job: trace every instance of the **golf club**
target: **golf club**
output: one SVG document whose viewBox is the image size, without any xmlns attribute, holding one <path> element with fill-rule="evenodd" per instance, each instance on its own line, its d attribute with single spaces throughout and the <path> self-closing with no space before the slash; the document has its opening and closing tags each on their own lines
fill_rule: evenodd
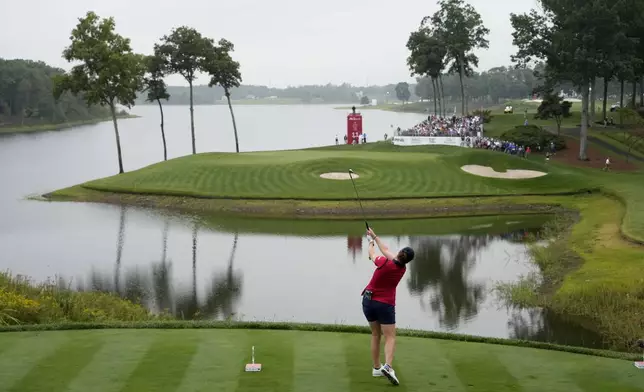
<svg viewBox="0 0 644 392">
<path fill-rule="evenodd" d="M 352 174 L 355 174 L 352 169 L 349 169 L 349 173 L 351 181 L 353 185 L 356 196 L 360 206 L 367 230 L 369 230 L 369 226 L 366 219 L 366 215 L 364 211 L 364 209 L 362 205 L 361 200 L 358 193 L 357 188 L 353 179 Z"/>
</svg>

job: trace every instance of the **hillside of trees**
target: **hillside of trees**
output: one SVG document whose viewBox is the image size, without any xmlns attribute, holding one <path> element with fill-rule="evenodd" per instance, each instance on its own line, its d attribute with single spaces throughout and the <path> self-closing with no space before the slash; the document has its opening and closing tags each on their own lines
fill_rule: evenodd
<svg viewBox="0 0 644 392">
<path fill-rule="evenodd" d="M 63 94 L 58 102 L 54 99 L 52 76 L 65 73 L 62 69 L 52 67 L 42 62 L 20 59 L 8 60 L 0 58 L 0 127 L 13 127 L 43 124 L 55 124 L 69 122 L 90 120 L 110 116 L 109 110 L 100 106 L 87 106 L 82 96 L 75 96 L 70 93 Z"/>
<path fill-rule="evenodd" d="M 330 84 L 324 85 L 309 85 L 284 88 L 284 89 L 253 85 L 243 85 L 230 90 L 232 100 L 263 99 L 274 97 L 307 103 L 346 104 L 359 104 L 361 96 L 377 99 L 379 103 L 397 101 L 395 83 L 381 86 L 353 86 L 347 83 L 339 85 Z M 508 100 L 529 98 L 543 82 L 539 77 L 539 66 L 536 71 L 530 68 L 518 69 L 512 66 L 494 68 L 481 72 L 475 72 L 465 80 L 468 93 L 468 100 L 477 104 L 490 105 L 501 104 Z M 225 104 L 223 88 L 204 85 L 194 85 L 193 90 L 195 104 L 200 105 Z M 429 77 L 417 78 L 417 84 L 410 84 L 411 101 L 426 100 L 433 99 L 432 85 Z M 460 102 L 460 87 L 458 74 L 443 75 L 444 90 L 447 102 Z M 167 105 L 189 105 L 189 86 L 168 86 L 169 99 Z M 609 96 L 617 97 L 620 90 L 620 83 L 612 80 L 609 86 Z M 568 94 L 578 91 L 571 83 L 561 83 L 556 87 Z M 147 101 L 143 94 L 136 99 L 136 105 L 155 104 Z M 598 80 L 598 87 L 604 81 Z"/>
</svg>

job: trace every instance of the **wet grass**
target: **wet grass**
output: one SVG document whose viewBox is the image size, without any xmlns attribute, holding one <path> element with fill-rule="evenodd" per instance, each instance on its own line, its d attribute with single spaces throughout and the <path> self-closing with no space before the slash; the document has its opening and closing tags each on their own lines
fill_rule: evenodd
<svg viewBox="0 0 644 392">
<path fill-rule="evenodd" d="M 372 378 L 370 370 L 369 335 L 359 334 L 261 330 L 188 329 L 184 330 L 113 330 L 5 333 L 0 335 L 0 390 L 13 391 L 176 391 L 331 391 L 369 391 L 388 390 L 392 387 L 385 378 Z M 639 379 L 639 371 L 628 361 L 529 348 L 406 337 L 398 337 L 395 365 L 401 384 L 397 390 L 421 390 L 444 391 L 460 390 L 483 391 L 529 391 L 533 390 L 562 391 L 642 391 L 644 387 Z M 261 373 L 246 373 L 243 366 L 250 361 L 250 348 L 256 346 L 257 361 L 263 364 Z"/>
</svg>

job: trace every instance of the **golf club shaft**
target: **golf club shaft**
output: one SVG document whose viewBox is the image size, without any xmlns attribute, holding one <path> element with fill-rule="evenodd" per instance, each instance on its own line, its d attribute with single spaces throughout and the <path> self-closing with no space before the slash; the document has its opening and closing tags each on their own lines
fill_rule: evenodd
<svg viewBox="0 0 644 392">
<path fill-rule="evenodd" d="M 350 178 L 353 185 L 356 196 L 359 203 L 365 224 L 367 230 L 369 230 L 369 226 L 366 219 L 366 215 L 358 193 L 357 188 L 353 179 L 352 175 L 352 171 L 349 171 Z"/>
</svg>

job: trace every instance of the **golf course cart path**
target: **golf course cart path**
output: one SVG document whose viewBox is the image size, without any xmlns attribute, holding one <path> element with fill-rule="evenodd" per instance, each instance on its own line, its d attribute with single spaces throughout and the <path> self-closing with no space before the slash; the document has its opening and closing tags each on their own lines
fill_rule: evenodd
<svg viewBox="0 0 644 392">
<path fill-rule="evenodd" d="M 531 170 L 514 170 L 510 169 L 505 172 L 496 172 L 493 168 L 485 166 L 475 165 L 465 165 L 460 168 L 467 173 L 479 176 L 492 178 L 511 179 L 528 179 L 541 177 L 547 175 L 547 173 Z"/>
<path fill-rule="evenodd" d="M 349 173 L 337 172 L 328 172 L 330 173 L 326 173 L 320 174 L 320 177 L 324 179 L 339 180 L 350 180 L 351 178 L 350 174 Z M 353 178 L 359 178 L 358 174 L 353 173 Z"/>
</svg>

